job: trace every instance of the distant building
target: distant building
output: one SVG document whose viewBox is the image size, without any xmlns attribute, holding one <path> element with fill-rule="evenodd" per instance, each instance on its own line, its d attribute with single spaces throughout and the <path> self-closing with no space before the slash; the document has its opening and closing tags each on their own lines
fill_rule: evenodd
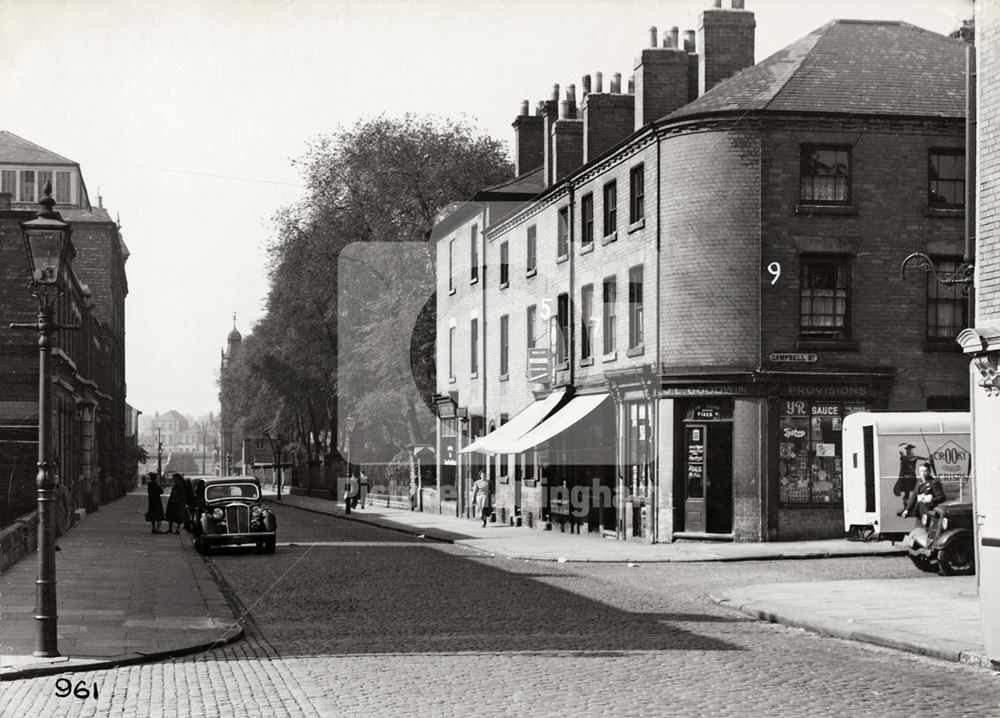
<svg viewBox="0 0 1000 718">
<path fill-rule="evenodd" d="M 965 325 L 968 303 L 957 291 L 898 277 L 900 263 L 913 250 L 928 253 L 943 268 L 958 265 L 963 251 L 965 132 L 965 44 L 902 22 L 833 21 L 754 65 L 755 16 L 737 3 L 703 11 L 698 31 L 671 32 L 638 53 L 632 81 L 584 77 L 579 102 L 573 85 L 560 103 L 558 89 L 529 116 L 526 102 L 514 122 L 517 165 L 522 175 L 542 169 L 545 188 L 517 210 L 454 213 L 433 232 L 437 261 L 437 378 L 440 463 L 456 462 L 452 510 L 465 514 L 472 478 L 482 467 L 496 483 L 496 512 L 507 521 L 648 542 L 692 538 L 746 541 L 832 537 L 843 535 L 843 417 L 864 410 L 967 410 L 968 378 L 954 339 Z"/>
<path fill-rule="evenodd" d="M 19 224 L 35 217 L 45 184 L 50 182 L 56 210 L 72 227 L 72 262 L 67 269 L 66 290 L 58 302 L 55 319 L 61 324 L 80 326 L 80 330 L 57 332 L 53 352 L 53 429 L 60 504 L 63 514 L 78 508 L 92 509 L 123 494 L 135 473 L 135 457 L 126 436 L 129 431 L 125 391 L 124 318 L 128 289 L 125 267 L 129 254 L 118 224 L 104 207 L 100 197 L 92 205 L 79 164 L 6 131 L 0 131 L 0 322 L 0 473 L 9 483 L 3 518 L 34 508 L 36 487 L 38 366 L 37 333 L 8 330 L 9 322 L 34 322 L 38 303 L 27 292 L 27 271 Z"/>
<path fill-rule="evenodd" d="M 156 413 L 148 425 L 149 433 L 141 436 L 141 443 L 146 447 L 148 460 L 144 470 L 156 471 L 158 449 L 161 453 L 164 473 L 203 474 L 210 475 L 219 472 L 218 459 L 220 435 L 220 425 L 211 411 L 203 421 L 191 421 L 177 410 L 170 410 L 162 414 Z"/>
</svg>

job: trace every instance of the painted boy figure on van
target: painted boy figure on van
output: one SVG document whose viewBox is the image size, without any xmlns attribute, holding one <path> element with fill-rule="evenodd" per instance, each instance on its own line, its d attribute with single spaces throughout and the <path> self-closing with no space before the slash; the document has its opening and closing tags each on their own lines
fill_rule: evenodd
<svg viewBox="0 0 1000 718">
<path fill-rule="evenodd" d="M 893 487 L 893 495 L 902 497 L 902 506 L 905 511 L 910 502 L 911 496 L 917 485 L 917 462 L 925 462 L 929 459 L 914 454 L 915 445 L 908 443 L 899 444 L 900 463 L 899 476 Z"/>
</svg>

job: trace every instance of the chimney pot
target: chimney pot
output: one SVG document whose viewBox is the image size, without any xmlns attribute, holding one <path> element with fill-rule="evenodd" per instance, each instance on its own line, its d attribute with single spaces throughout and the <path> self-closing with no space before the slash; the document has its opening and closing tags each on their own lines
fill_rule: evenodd
<svg viewBox="0 0 1000 718">
<path fill-rule="evenodd" d="M 662 40 L 662 48 L 671 48 L 671 40 L 669 32 L 664 32 Z"/>
<path fill-rule="evenodd" d="M 590 93 L 591 89 L 591 75 L 584 75 L 581 79 L 582 96 L 585 97 Z"/>
<path fill-rule="evenodd" d="M 722 0 L 714 0 L 714 7 L 720 9 L 722 8 Z"/>
<path fill-rule="evenodd" d="M 657 38 L 658 32 L 656 26 L 652 26 L 649 28 L 650 38 L 650 44 L 649 46 L 653 48 L 657 47 Z"/>
<path fill-rule="evenodd" d="M 670 30 L 670 35 L 672 42 L 671 47 L 680 47 L 679 40 L 679 30 L 678 26 L 672 26 Z"/>
<path fill-rule="evenodd" d="M 522 100 L 521 102 L 519 116 L 529 116 L 529 100 Z"/>
<path fill-rule="evenodd" d="M 740 10 L 744 9 L 744 0 L 732 0 L 731 5 L 732 9 Z"/>
<path fill-rule="evenodd" d="M 696 41 L 695 39 L 696 35 L 694 30 L 684 30 L 684 45 L 683 49 L 687 52 L 691 53 L 695 52 L 696 46 Z"/>
<path fill-rule="evenodd" d="M 632 95 L 634 94 L 635 82 L 634 74 L 631 74 L 628 80 L 628 94 Z"/>
<path fill-rule="evenodd" d="M 595 72 L 595 82 L 594 93 L 603 93 L 603 76 L 601 72 Z"/>
<path fill-rule="evenodd" d="M 559 105 L 559 119 L 564 120 L 569 118 L 569 104 L 570 104 L 568 100 L 562 100 Z"/>
<path fill-rule="evenodd" d="M 566 100 L 572 104 L 572 105 L 576 105 L 576 88 L 574 84 L 567 85 L 566 96 Z"/>
<path fill-rule="evenodd" d="M 620 94 L 621 90 L 621 73 L 615 73 L 612 75 L 610 91 L 613 94 Z"/>
<path fill-rule="evenodd" d="M 554 84 L 552 90 L 550 100 L 555 102 L 559 102 L 559 96 L 560 88 L 559 84 Z"/>
</svg>

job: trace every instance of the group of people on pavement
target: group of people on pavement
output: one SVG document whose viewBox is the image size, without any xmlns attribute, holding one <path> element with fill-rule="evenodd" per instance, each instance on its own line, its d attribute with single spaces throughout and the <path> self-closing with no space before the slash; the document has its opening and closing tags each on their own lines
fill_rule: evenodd
<svg viewBox="0 0 1000 718">
<path fill-rule="evenodd" d="M 166 533 L 179 534 L 181 526 L 186 523 L 189 500 L 189 488 L 182 475 L 175 472 L 172 477 L 172 484 L 165 511 L 162 502 L 161 497 L 163 490 L 159 483 L 157 472 L 151 472 L 148 476 L 147 486 L 148 504 L 145 518 L 151 525 L 151 534 Z M 162 531 L 160 527 L 165 519 L 168 523 L 167 531 Z"/>
</svg>

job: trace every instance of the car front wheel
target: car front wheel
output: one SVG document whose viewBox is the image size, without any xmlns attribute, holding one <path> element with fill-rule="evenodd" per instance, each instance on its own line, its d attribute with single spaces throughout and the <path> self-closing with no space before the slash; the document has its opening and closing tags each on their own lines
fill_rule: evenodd
<svg viewBox="0 0 1000 718">
<path fill-rule="evenodd" d="M 945 547 L 938 552 L 938 569 L 941 575 L 949 576 L 954 575 L 970 575 L 975 573 L 975 553 L 971 536 L 954 539 Z"/>
</svg>

